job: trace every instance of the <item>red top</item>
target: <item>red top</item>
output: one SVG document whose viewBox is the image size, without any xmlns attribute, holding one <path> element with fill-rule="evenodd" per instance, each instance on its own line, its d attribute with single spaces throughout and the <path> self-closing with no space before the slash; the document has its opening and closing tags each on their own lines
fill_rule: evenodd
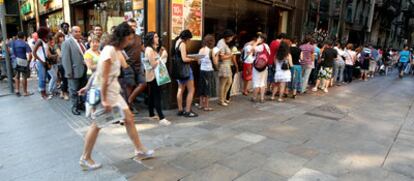
<svg viewBox="0 0 414 181">
<path fill-rule="evenodd" d="M 268 65 L 274 65 L 274 63 L 275 57 L 279 48 L 280 44 L 280 40 L 273 40 L 270 45 L 270 55 L 268 63 Z"/>
</svg>

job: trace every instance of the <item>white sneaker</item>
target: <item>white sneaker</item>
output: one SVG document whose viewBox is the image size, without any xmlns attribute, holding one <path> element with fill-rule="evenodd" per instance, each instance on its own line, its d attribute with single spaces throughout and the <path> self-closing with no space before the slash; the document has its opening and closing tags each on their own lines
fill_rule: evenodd
<svg viewBox="0 0 414 181">
<path fill-rule="evenodd" d="M 164 118 L 165 119 L 160 120 L 159 123 L 159 124 L 163 126 L 167 126 L 171 125 L 171 122 Z"/>
<path fill-rule="evenodd" d="M 323 91 L 326 93 L 328 93 L 328 89 L 326 87 Z"/>
<path fill-rule="evenodd" d="M 311 91 L 316 92 L 318 90 L 317 87 L 315 87 L 311 89 L 313 90 Z"/>
</svg>

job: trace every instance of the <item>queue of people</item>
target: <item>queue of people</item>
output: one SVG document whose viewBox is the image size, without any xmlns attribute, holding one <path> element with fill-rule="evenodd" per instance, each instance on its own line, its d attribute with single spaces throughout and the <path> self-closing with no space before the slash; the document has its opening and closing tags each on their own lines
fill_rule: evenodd
<svg viewBox="0 0 414 181">
<path fill-rule="evenodd" d="M 30 75 L 30 61 L 35 62 L 38 79 L 38 89 L 42 99 L 48 100 L 60 94 L 61 99 L 71 100 L 72 105 L 71 110 L 73 114 L 80 115 L 82 111 L 86 111 L 86 115 L 92 118 L 91 114 L 100 108 L 110 113 L 115 106 L 120 108 L 126 118 L 122 121 L 135 148 L 135 156 L 141 159 L 151 157 L 155 151 L 146 148 L 142 143 L 135 127 L 133 111 L 137 97 L 147 89 L 149 117 L 163 126 L 172 125 L 162 111 L 162 86 L 171 82 L 171 78 L 178 83 L 177 98 L 178 110 L 177 115 L 190 118 L 199 116 L 192 108 L 195 92 L 200 98 L 199 109 L 203 111 L 214 111 L 209 99 L 218 95 L 217 104 L 224 107 L 232 105 L 230 93 L 234 78 L 239 69 L 239 62 L 242 61 L 242 77 L 243 85 L 242 92 L 245 97 L 251 95 L 250 101 L 263 104 L 266 100 L 266 92 L 270 93 L 270 101 L 284 102 L 288 96 L 295 100 L 298 95 L 321 90 L 327 94 L 330 87 L 344 85 L 356 79 L 367 80 L 373 77 L 384 67 L 385 72 L 395 64 L 398 68 L 400 77 L 413 71 L 405 71 L 413 62 L 413 56 L 406 46 L 402 52 L 391 50 L 384 52 L 369 45 L 359 47 L 354 50 L 354 45 L 349 43 L 345 46 L 329 40 L 319 44 L 310 36 L 306 36 L 301 44 L 296 38 L 290 38 L 285 34 L 280 34 L 277 39 L 269 41 L 264 33 L 259 32 L 239 49 L 234 45 L 237 38 L 233 30 L 227 30 L 218 38 L 211 34 L 204 36 L 201 47 L 196 55 L 188 53 L 189 44 L 193 36 L 190 30 L 184 30 L 174 39 L 171 57 L 161 44 L 159 35 L 155 32 L 149 32 L 142 38 L 134 33 L 138 25 L 133 19 L 115 26 L 110 34 L 104 35 L 101 26 L 96 25 L 88 38 L 82 38 L 81 28 L 63 23 L 61 32 L 52 35 L 47 27 L 40 27 L 30 40 L 26 42 L 24 33 L 19 31 L 18 38 L 11 47 L 16 60 L 16 95 L 20 96 L 20 79 L 23 79 L 23 96 L 33 95 L 27 89 L 27 79 Z M 92 159 L 92 151 L 101 127 L 93 121 L 86 135 L 84 150 L 79 162 L 83 170 L 93 170 L 103 166 Z M 92 87 L 98 90 L 99 101 L 96 105 L 85 99 L 85 95 Z M 194 77 L 193 64 L 198 63 L 199 77 Z M 170 62 L 174 69 L 169 73 L 164 65 Z"/>
</svg>

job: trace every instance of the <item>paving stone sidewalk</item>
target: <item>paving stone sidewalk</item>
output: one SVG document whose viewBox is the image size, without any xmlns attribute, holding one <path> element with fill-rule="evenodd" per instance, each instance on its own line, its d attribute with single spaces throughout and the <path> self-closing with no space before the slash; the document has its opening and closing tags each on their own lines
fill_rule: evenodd
<svg viewBox="0 0 414 181">
<path fill-rule="evenodd" d="M 68 109 L 68 103 L 57 99 L 48 102 L 49 108 L 58 114 L 49 118 L 32 116 L 14 115 L 18 122 L 10 123 L 4 117 L 16 112 L 2 112 L 1 123 L 6 122 L 16 129 L 19 123 L 37 121 L 42 126 L 35 129 L 43 132 L 37 138 L 55 137 L 48 141 L 36 142 L 30 145 L 42 144 L 44 148 L 34 153 L 46 150 L 46 153 L 67 152 L 64 157 L 53 156 L 66 161 L 59 169 L 50 169 L 59 164 L 44 163 L 45 156 L 27 162 L 26 168 L 42 161 L 49 169 L 40 169 L 29 174 L 14 178 L 44 178 L 57 178 L 54 180 L 68 180 L 65 174 L 97 179 L 108 180 L 126 179 L 131 180 L 173 180 L 199 180 L 218 181 L 235 180 L 239 181 L 250 180 L 291 180 L 295 181 L 314 180 L 414 180 L 414 144 L 414 112 L 411 107 L 414 102 L 414 80 L 410 77 L 400 80 L 393 76 L 376 78 L 367 82 L 355 82 L 350 85 L 332 88 L 326 96 L 320 92 L 298 97 L 296 100 L 289 100 L 285 103 L 269 102 L 262 104 L 252 104 L 247 97 L 236 96 L 229 107 L 214 106 L 215 112 L 200 112 L 199 118 L 189 119 L 174 116 L 176 111 L 166 111 L 167 118 L 174 123 L 168 127 L 163 127 L 145 117 L 146 112 L 141 112 L 137 117 L 137 125 L 144 143 L 157 151 L 155 159 L 147 160 L 140 164 L 132 160 L 133 148 L 123 126 L 114 125 L 102 130 L 96 146 L 96 160 L 105 163 L 104 169 L 90 173 L 83 173 L 78 170 L 77 159 L 82 147 L 81 137 L 87 129 L 89 121 L 83 117 L 71 115 Z M 1 127 L 0 141 L 8 143 L 4 149 L 0 148 L 1 154 L 19 150 L 16 156 L 10 155 L 1 159 L 6 161 L 0 169 L 0 176 L 10 169 L 7 162 L 16 162 L 27 148 L 21 146 L 29 140 L 23 141 L 16 147 L 11 144 L 25 137 L 27 133 L 13 133 L 16 139 L 8 139 L 12 134 L 9 128 Z M 18 104 L 28 106 L 24 110 L 31 113 L 39 110 L 39 102 L 26 101 Z M 62 139 L 67 144 L 56 144 L 51 151 L 44 146 L 57 142 Z M 38 124 L 30 123 L 24 131 L 30 130 Z M 0 101 L 14 102 L 0 97 Z M 13 176 L 19 172 L 6 172 Z M 21 161 L 13 165 L 21 165 Z M 73 130 L 68 132 L 68 126 Z"/>
</svg>

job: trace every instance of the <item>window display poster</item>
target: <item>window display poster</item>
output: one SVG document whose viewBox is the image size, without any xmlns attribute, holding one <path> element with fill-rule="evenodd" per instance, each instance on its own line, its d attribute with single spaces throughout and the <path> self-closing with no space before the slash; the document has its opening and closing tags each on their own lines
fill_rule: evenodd
<svg viewBox="0 0 414 181">
<path fill-rule="evenodd" d="M 203 0 L 172 0 L 172 26 L 171 24 L 172 30 L 172 39 L 174 39 L 179 35 L 182 30 L 188 29 L 192 32 L 193 36 L 193 40 L 202 40 L 202 17 L 203 11 L 202 6 Z"/>
</svg>

